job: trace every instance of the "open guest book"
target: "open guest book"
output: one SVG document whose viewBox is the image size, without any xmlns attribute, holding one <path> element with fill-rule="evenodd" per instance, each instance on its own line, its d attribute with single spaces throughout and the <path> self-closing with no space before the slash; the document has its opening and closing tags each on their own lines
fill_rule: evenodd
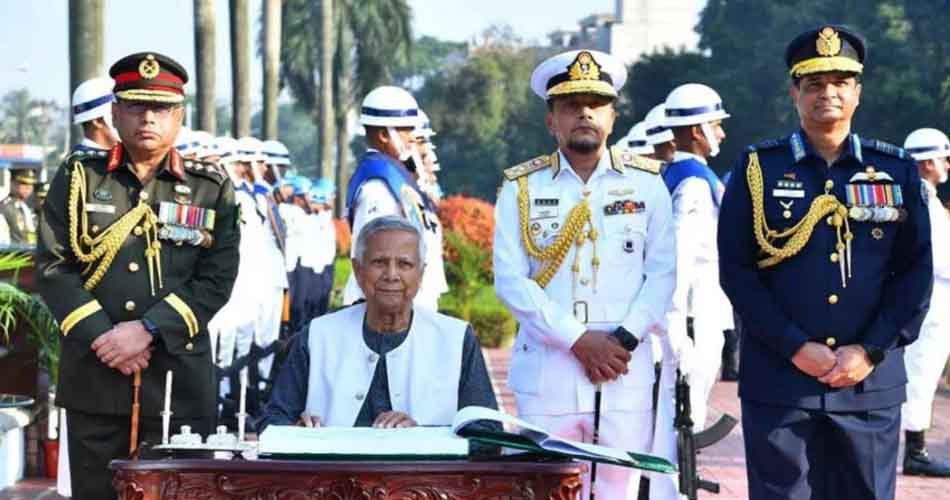
<svg viewBox="0 0 950 500">
<path fill-rule="evenodd" d="M 651 455 L 630 452 L 619 449 L 559 438 L 538 427 L 503 412 L 483 407 L 470 406 L 458 411 L 453 423 L 453 431 L 458 435 L 472 440 L 535 453 L 559 456 L 662 473 L 677 473 L 677 466 L 665 459 Z M 496 421 L 504 425 L 505 430 L 501 431 L 472 424 L 479 421 Z"/>
<path fill-rule="evenodd" d="M 577 459 L 664 473 L 676 473 L 676 466 L 663 458 L 559 438 L 538 427 L 499 411 L 483 407 L 469 406 L 456 413 L 452 427 L 420 427 L 396 429 L 380 429 L 361 427 L 333 427 L 309 428 L 294 426 L 270 426 L 260 435 L 258 454 L 263 457 L 329 459 L 373 459 L 396 460 L 461 459 L 469 457 L 469 440 L 544 456 Z M 500 426 L 487 426 L 485 422 L 498 422 Z"/>
</svg>

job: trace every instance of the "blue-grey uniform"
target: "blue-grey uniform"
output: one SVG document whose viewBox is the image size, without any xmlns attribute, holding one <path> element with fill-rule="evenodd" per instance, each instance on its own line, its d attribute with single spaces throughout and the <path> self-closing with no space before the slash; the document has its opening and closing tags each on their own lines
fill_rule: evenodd
<svg viewBox="0 0 950 500">
<path fill-rule="evenodd" d="M 721 284 L 744 323 L 739 393 L 743 401 L 743 420 L 751 498 L 882 498 L 874 494 L 894 490 L 900 404 L 904 401 L 906 377 L 902 347 L 914 341 L 928 306 L 932 281 L 932 267 L 929 216 L 917 169 L 901 148 L 851 134 L 841 157 L 829 167 L 808 142 L 802 131 L 748 148 L 737 165 L 722 204 L 718 237 Z M 856 344 L 887 353 L 863 382 L 851 387 L 834 389 L 797 369 L 789 360 L 809 339 L 833 347 Z M 772 231 L 784 231 L 817 214 L 812 207 L 822 196 L 835 198 L 847 211 L 846 218 L 840 209 L 817 218 L 810 237 L 798 253 L 780 261 L 763 252 L 756 235 L 762 219 Z"/>
</svg>

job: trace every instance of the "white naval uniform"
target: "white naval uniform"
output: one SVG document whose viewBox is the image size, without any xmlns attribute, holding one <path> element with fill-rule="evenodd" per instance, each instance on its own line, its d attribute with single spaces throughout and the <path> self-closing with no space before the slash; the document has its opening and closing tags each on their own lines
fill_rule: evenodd
<svg viewBox="0 0 950 500">
<path fill-rule="evenodd" d="M 724 340 L 723 330 L 733 328 L 731 304 L 719 285 L 719 259 L 716 239 L 719 210 L 707 180 L 691 176 L 679 183 L 672 194 L 673 215 L 676 239 L 677 278 L 672 307 L 668 313 L 668 335 L 661 339 L 663 357 L 657 404 L 657 418 L 652 453 L 676 462 L 676 434 L 673 425 L 675 414 L 675 375 L 678 368 L 686 371 L 690 385 L 691 417 L 696 433 L 705 427 L 708 398 L 719 371 Z M 650 498 L 656 500 L 679 499 L 677 476 L 651 473 Z M 692 158 L 706 164 L 705 158 L 687 152 L 677 151 L 674 156 L 674 162 Z M 687 337 L 687 316 L 693 317 L 694 342 Z"/>
<path fill-rule="evenodd" d="M 260 265 L 263 248 L 261 241 L 263 233 L 263 222 L 257 211 L 257 205 L 252 195 L 237 187 L 235 191 L 235 201 L 239 208 L 241 217 L 239 222 L 241 235 L 237 276 L 230 296 L 227 302 L 209 322 L 208 328 L 210 334 L 218 338 L 217 365 L 224 370 L 232 365 L 236 352 L 238 357 L 247 355 L 254 339 L 255 323 L 259 314 L 259 272 L 256 268 Z M 224 379 L 218 389 L 221 396 L 227 395 L 230 390 L 229 380 Z"/>
<path fill-rule="evenodd" d="M 659 174 L 613 163 L 606 149 L 586 185 L 559 152 L 556 157 L 560 166 L 552 166 L 527 174 L 531 236 L 539 247 L 550 245 L 558 236 L 569 211 L 582 201 L 583 192 L 588 191 L 593 224 L 597 231 L 596 251 L 601 263 L 595 276 L 592 267 L 593 246 L 589 240 L 581 247 L 580 272 L 575 285 L 571 269 L 578 248 L 573 243 L 561 267 L 543 290 L 531 277 L 540 265 L 526 253 L 521 234 L 516 181 L 504 183 L 495 210 L 494 264 L 496 293 L 511 311 L 520 325 L 513 352 L 508 383 L 515 396 L 519 416 L 562 437 L 590 442 L 592 437 L 595 388 L 570 350 L 574 343 L 587 330 L 611 331 L 621 325 L 643 341 L 633 352 L 628 374 L 602 385 L 600 443 L 637 452 L 648 451 L 652 432 L 652 387 L 655 376 L 650 333 L 663 329 L 675 282 L 675 254 L 670 195 Z M 598 499 L 636 498 L 640 474 L 636 470 L 600 465 L 595 488 Z M 644 203 L 637 213 L 606 215 L 604 207 L 627 201 Z M 648 161 L 619 151 L 627 160 Z M 585 478 L 584 499 L 588 495 L 589 477 Z"/>
<path fill-rule="evenodd" d="M 351 257 L 355 256 L 356 240 L 362 228 L 370 221 L 378 217 L 390 215 L 406 216 L 401 202 L 394 197 L 383 180 L 372 179 L 362 184 L 357 193 L 353 219 Z M 426 243 L 425 267 L 419 290 L 414 300 L 414 304 L 437 310 L 439 296 L 448 289 L 443 267 L 438 265 L 428 266 L 435 252 L 439 253 L 437 257 L 441 258 L 441 240 L 434 229 L 420 228 Z M 351 273 L 345 286 L 343 300 L 344 304 L 351 304 L 364 296 L 356 281 L 355 275 Z M 436 214 L 426 211 L 426 217 L 430 218 L 435 227 L 440 227 Z"/>
<path fill-rule="evenodd" d="M 451 425 L 458 408 L 458 391 L 461 374 L 463 346 L 468 324 L 461 320 L 437 313 L 427 308 L 415 306 L 409 331 L 404 342 L 386 354 L 386 366 L 392 409 L 409 415 L 420 425 Z M 360 334 L 365 320 L 366 304 L 358 304 L 318 318 L 311 322 L 309 332 L 310 368 L 305 412 L 319 417 L 322 425 L 351 427 L 355 422 L 368 394 L 380 357 L 367 346 Z"/>
<path fill-rule="evenodd" d="M 272 217 L 279 217 L 279 208 L 271 212 L 267 197 L 258 193 L 255 198 L 259 210 L 263 210 L 264 218 L 260 226 L 261 234 L 252 236 L 261 246 L 261 259 L 255 267 L 258 275 L 257 290 L 261 292 L 257 295 L 258 305 L 258 314 L 254 324 L 254 344 L 265 349 L 279 338 L 283 307 L 284 293 L 288 286 L 284 251 L 273 226 Z M 269 378 L 274 358 L 272 354 L 261 359 L 257 365 L 261 378 Z M 239 354 L 242 348 L 239 344 L 238 348 Z"/>
<path fill-rule="evenodd" d="M 950 352 L 950 316 L 945 305 L 950 301 L 950 216 L 942 205 L 934 186 L 928 182 L 922 181 L 928 197 L 928 208 L 931 224 L 933 256 L 934 282 L 930 308 L 923 322 L 918 339 L 905 348 L 904 354 L 907 373 L 907 399 L 902 408 L 902 426 L 904 430 L 917 432 L 927 430 L 930 426 L 935 392 Z"/>
</svg>

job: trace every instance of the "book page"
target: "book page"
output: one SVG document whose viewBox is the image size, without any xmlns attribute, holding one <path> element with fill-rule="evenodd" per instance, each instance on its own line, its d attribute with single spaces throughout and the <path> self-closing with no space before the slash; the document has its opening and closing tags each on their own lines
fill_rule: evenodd
<svg viewBox="0 0 950 500">
<path fill-rule="evenodd" d="M 468 440 L 455 435 L 449 427 L 422 427 L 391 429 L 382 429 L 359 427 L 333 427 L 311 428 L 295 426 L 272 426 L 267 427 L 260 437 L 259 452 L 263 454 L 296 455 L 407 456 L 452 456 L 463 457 L 468 455 Z"/>
</svg>

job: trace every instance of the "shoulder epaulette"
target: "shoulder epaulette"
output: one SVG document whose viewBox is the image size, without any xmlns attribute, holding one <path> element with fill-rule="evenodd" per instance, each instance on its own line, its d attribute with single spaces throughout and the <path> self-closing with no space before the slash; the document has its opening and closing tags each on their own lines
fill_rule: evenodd
<svg viewBox="0 0 950 500">
<path fill-rule="evenodd" d="M 222 167 L 214 163 L 197 160 L 185 160 L 184 163 L 185 170 L 190 173 L 210 179 L 219 184 L 223 183 L 228 177 Z"/>
<path fill-rule="evenodd" d="M 82 161 L 92 159 L 104 159 L 108 156 L 108 151 L 104 150 L 80 149 L 71 151 L 65 160 L 70 163 L 76 160 Z"/>
<path fill-rule="evenodd" d="M 503 172 L 504 176 L 508 181 L 512 181 L 524 176 L 549 167 L 553 164 L 552 157 L 559 153 L 555 153 L 551 155 L 543 155 L 506 169 Z"/>
<path fill-rule="evenodd" d="M 776 148 L 781 146 L 785 143 L 784 139 L 769 139 L 756 144 L 747 146 L 746 151 L 747 152 L 761 151 Z"/>
<path fill-rule="evenodd" d="M 656 174 L 660 174 L 662 162 L 637 155 L 629 151 L 621 149 L 617 147 L 613 147 L 609 150 L 611 157 L 611 164 L 612 168 L 622 174 L 622 168 L 632 168 Z"/>
<path fill-rule="evenodd" d="M 902 148 L 886 142 L 874 139 L 868 139 L 861 137 L 861 144 L 863 148 L 869 148 L 879 152 L 905 160 L 910 160 L 912 159 L 908 153 Z"/>
</svg>

